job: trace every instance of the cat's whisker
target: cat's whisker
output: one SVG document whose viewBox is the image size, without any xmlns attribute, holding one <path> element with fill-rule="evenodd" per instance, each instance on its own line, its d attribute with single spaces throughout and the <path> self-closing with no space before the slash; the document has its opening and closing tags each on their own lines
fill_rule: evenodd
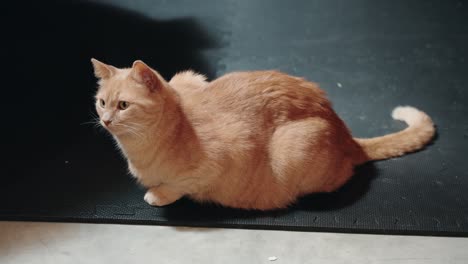
<svg viewBox="0 0 468 264">
<path fill-rule="evenodd" d="M 143 126 L 140 124 L 126 121 L 127 124 L 135 126 L 134 127 L 134 128 L 141 129 Z"/>
<path fill-rule="evenodd" d="M 93 125 L 97 125 L 101 124 L 99 122 L 99 120 L 90 120 L 92 121 L 87 121 L 79 124 L 82 125 L 87 125 L 91 124 Z"/>
<path fill-rule="evenodd" d="M 129 125 L 125 124 L 115 124 L 115 126 L 119 126 L 124 127 L 132 134 L 136 136 L 137 138 L 142 139 L 144 138 L 144 135 L 142 133 L 138 132 L 138 129 Z"/>
<path fill-rule="evenodd" d="M 93 111 L 90 111 L 89 113 L 91 117 L 91 120 L 89 121 L 83 122 L 79 124 L 81 125 L 94 125 L 96 127 L 100 126 L 100 119 L 98 115 Z"/>
</svg>

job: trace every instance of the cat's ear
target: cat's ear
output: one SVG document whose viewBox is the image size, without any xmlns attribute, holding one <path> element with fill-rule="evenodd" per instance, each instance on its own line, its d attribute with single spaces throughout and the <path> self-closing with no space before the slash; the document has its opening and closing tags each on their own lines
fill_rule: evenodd
<svg viewBox="0 0 468 264">
<path fill-rule="evenodd" d="M 141 84 L 142 84 L 148 88 L 151 92 L 154 92 L 160 89 L 163 85 L 161 81 L 152 69 L 143 62 L 140 60 L 138 60 L 133 63 L 131 74 L 131 77 L 136 81 Z"/>
<path fill-rule="evenodd" d="M 93 58 L 92 57 L 91 61 L 93 65 L 94 69 L 94 73 L 97 78 L 103 79 L 107 79 L 113 76 L 117 70 L 116 68 L 110 65 L 108 65 L 97 60 Z"/>
</svg>

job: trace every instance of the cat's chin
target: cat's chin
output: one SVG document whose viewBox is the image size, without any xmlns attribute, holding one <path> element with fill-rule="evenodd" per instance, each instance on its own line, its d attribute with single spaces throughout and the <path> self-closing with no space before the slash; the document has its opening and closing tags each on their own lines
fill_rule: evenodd
<svg viewBox="0 0 468 264">
<path fill-rule="evenodd" d="M 108 133 L 109 133 L 113 136 L 116 137 L 120 137 L 126 134 L 128 134 L 124 131 L 120 131 L 117 129 L 110 127 L 104 127 Z"/>
<path fill-rule="evenodd" d="M 127 131 L 112 131 L 108 129 L 108 131 L 114 138 L 121 139 L 126 139 L 133 138 L 131 137 L 135 135 Z"/>
</svg>

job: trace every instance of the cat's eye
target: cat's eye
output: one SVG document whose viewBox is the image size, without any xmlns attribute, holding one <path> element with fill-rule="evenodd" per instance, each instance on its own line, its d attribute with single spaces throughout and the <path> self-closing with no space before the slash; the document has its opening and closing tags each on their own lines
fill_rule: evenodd
<svg viewBox="0 0 468 264">
<path fill-rule="evenodd" d="M 103 109 L 105 106 L 105 101 L 103 99 L 99 99 L 99 104 Z"/>
<path fill-rule="evenodd" d="M 129 104 L 128 102 L 124 101 L 119 101 L 118 107 L 120 110 L 124 110 L 128 108 Z"/>
</svg>

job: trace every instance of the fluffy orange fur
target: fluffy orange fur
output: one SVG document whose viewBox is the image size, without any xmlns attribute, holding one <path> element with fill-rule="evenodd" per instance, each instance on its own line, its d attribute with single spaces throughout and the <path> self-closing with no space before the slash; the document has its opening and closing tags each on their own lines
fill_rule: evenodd
<svg viewBox="0 0 468 264">
<path fill-rule="evenodd" d="M 202 75 L 189 71 L 177 74 L 168 83 L 155 71 L 140 61 L 135 61 L 132 68 L 119 69 L 92 59 L 93 66 L 100 86 L 96 95 L 96 108 L 102 124 L 114 137 L 128 162 L 129 171 L 148 190 L 144 198 L 151 205 L 164 206 L 186 196 L 198 201 L 211 201 L 229 207 L 265 210 L 287 207 L 299 197 L 309 193 L 334 191 L 346 183 L 353 174 L 353 167 L 371 160 L 384 159 L 397 156 L 420 149 L 431 140 L 435 131 L 432 121 L 426 114 L 412 107 L 397 107 L 393 113 L 393 118 L 407 122 L 409 127 L 397 133 L 370 139 L 354 139 L 342 120 L 333 110 L 323 91 L 314 83 L 276 71 L 233 72 L 210 82 Z"/>
</svg>

